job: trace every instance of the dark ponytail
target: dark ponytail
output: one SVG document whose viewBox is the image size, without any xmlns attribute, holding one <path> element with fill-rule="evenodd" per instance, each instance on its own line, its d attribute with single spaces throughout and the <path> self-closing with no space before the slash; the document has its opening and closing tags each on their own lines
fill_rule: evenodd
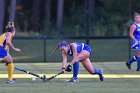
<svg viewBox="0 0 140 93">
<path fill-rule="evenodd" d="M 7 27 L 6 25 L 6 30 L 7 32 L 11 32 L 15 31 L 15 27 L 14 22 L 8 22 Z"/>
</svg>

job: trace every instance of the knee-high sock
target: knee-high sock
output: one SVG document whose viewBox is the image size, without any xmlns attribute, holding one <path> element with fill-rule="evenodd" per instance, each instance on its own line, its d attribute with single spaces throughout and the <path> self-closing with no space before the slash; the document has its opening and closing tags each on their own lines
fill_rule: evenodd
<svg viewBox="0 0 140 93">
<path fill-rule="evenodd" d="M 137 58 L 138 57 L 134 56 L 128 60 L 128 64 L 130 64 L 137 60 Z"/>
<path fill-rule="evenodd" d="M 137 60 L 137 68 L 140 69 L 140 57 L 138 57 Z"/>
<path fill-rule="evenodd" d="M 10 80 L 14 79 L 13 78 L 14 66 L 14 64 L 12 63 L 8 63 L 7 68 L 9 81 Z"/>
<path fill-rule="evenodd" d="M 94 68 L 94 73 L 92 74 L 98 74 L 98 75 L 102 74 L 102 73 L 101 69 L 98 69 Z"/>
<path fill-rule="evenodd" d="M 77 77 L 78 76 L 79 68 L 79 62 L 75 62 L 73 65 L 73 77 Z"/>
</svg>

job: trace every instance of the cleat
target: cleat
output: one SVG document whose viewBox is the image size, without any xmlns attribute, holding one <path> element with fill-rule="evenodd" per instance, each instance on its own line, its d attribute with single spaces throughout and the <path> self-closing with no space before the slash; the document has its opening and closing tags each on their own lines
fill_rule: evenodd
<svg viewBox="0 0 140 93">
<path fill-rule="evenodd" d="M 69 80 L 66 81 L 68 82 L 79 82 L 78 77 L 73 77 Z"/>
<path fill-rule="evenodd" d="M 17 81 L 14 79 L 12 80 L 7 80 L 6 83 L 11 84 L 15 83 Z"/>
<path fill-rule="evenodd" d="M 131 64 L 126 63 L 127 68 L 130 70 L 131 68 Z"/>
<path fill-rule="evenodd" d="M 136 71 L 140 71 L 139 67 L 138 69 L 137 67 Z"/>
<path fill-rule="evenodd" d="M 102 74 L 99 74 L 100 81 L 104 81 L 104 78 Z"/>
<path fill-rule="evenodd" d="M 100 81 L 104 81 L 103 72 L 103 70 L 99 70 L 101 71 L 101 75 L 100 73 L 99 76 Z"/>
</svg>

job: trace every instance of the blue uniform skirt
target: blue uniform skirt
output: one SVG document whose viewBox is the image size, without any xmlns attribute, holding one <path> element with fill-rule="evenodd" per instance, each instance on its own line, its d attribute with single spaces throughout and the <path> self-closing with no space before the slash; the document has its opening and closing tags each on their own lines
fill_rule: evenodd
<svg viewBox="0 0 140 93">
<path fill-rule="evenodd" d="M 85 44 L 84 45 L 83 51 L 84 50 L 85 50 L 89 52 L 91 55 L 92 50 L 91 50 L 90 46 L 89 46 Z"/>
<path fill-rule="evenodd" d="M 0 59 L 1 59 L 7 56 L 7 52 L 2 45 L 1 47 L 0 45 Z"/>
<path fill-rule="evenodd" d="M 134 46 L 133 46 L 135 42 L 134 41 L 133 39 L 131 42 L 131 49 L 134 50 L 140 50 L 140 41 L 138 41 L 138 44 Z"/>
</svg>

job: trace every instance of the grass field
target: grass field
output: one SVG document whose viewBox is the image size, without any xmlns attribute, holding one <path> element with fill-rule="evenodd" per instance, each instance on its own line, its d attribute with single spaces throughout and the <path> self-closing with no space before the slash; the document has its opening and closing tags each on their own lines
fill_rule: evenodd
<svg viewBox="0 0 140 93">
<path fill-rule="evenodd" d="M 54 40 L 43 40 L 37 39 L 39 40 L 29 39 L 17 39 L 13 41 L 14 45 L 22 50 L 22 52 L 21 53 L 17 53 L 13 50 L 11 48 L 10 52 L 14 60 L 14 62 L 38 62 L 46 60 L 44 61 L 50 62 L 61 61 L 62 59 L 59 49 L 53 56 L 48 56 L 57 46 L 57 45 L 61 40 L 56 39 Z M 91 39 L 89 44 L 92 50 L 92 54 L 90 58 L 90 59 L 95 62 L 99 62 L 106 61 L 104 62 L 117 61 L 124 61 L 128 59 L 129 57 L 129 39 Z M 68 40 L 70 39 L 66 40 L 68 43 L 75 42 L 86 42 L 83 38 L 83 40 L 76 39 Z M 70 61 L 71 59 L 69 58 L 68 60 Z M 45 45 L 44 43 L 45 41 Z"/>
<path fill-rule="evenodd" d="M 105 79 L 104 82 L 101 82 L 96 75 L 92 75 L 88 74 L 81 64 L 80 65 L 79 78 L 79 82 L 77 83 L 68 83 L 66 80 L 69 78 L 71 78 L 72 74 L 67 72 L 65 74 L 61 75 L 56 78 L 52 80 L 47 83 L 43 83 L 42 80 L 38 79 L 35 80 L 37 81 L 33 81 L 30 79 L 34 77 L 25 73 L 15 70 L 15 72 L 14 76 L 16 80 L 16 83 L 14 84 L 6 84 L 5 81 L 7 80 L 7 76 L 6 67 L 2 64 L 0 64 L 0 93 L 139 93 L 140 89 L 140 72 L 135 71 L 136 69 L 136 64 L 135 62 L 132 66 L 132 70 L 128 70 L 126 67 L 124 62 L 99 62 L 97 63 L 93 63 L 94 66 L 98 68 L 102 68 L 104 71 L 104 75 Z M 23 68 L 32 72 L 33 72 L 37 73 L 41 75 L 44 74 L 48 77 L 57 73 L 60 71 L 61 64 L 59 63 L 16 63 L 15 66 L 18 67 Z"/>
</svg>

